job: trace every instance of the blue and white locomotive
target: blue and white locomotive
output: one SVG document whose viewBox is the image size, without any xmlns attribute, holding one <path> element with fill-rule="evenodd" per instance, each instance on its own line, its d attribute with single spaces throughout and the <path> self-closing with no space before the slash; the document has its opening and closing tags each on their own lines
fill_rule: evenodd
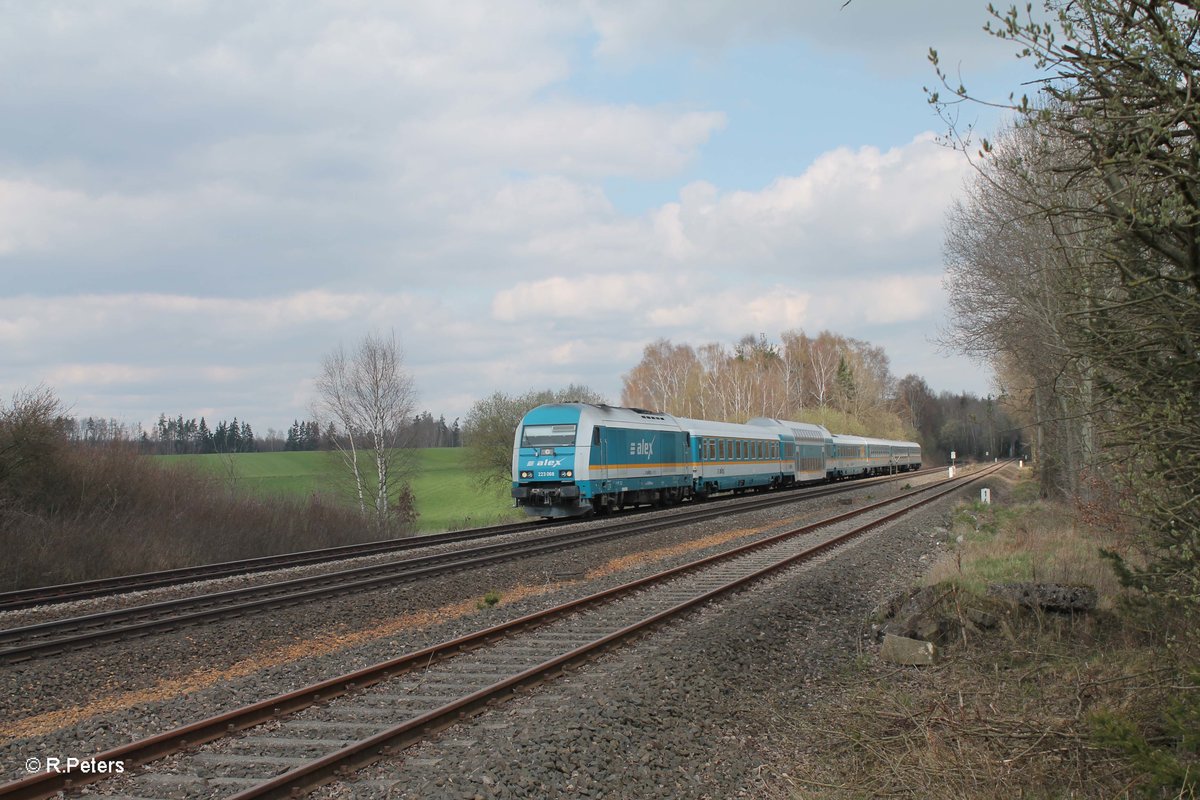
<svg viewBox="0 0 1200 800">
<path fill-rule="evenodd" d="M 577 403 L 540 405 L 527 413 L 516 430 L 512 466 L 512 495 L 517 505 L 536 517 L 566 517 L 608 512 L 635 505 L 670 505 L 689 498 L 702 499 L 714 493 L 760 490 L 920 468 L 920 447 L 915 443 L 839 436 L 818 425 L 757 417 L 745 425 L 683 418 L 639 409 Z"/>
</svg>

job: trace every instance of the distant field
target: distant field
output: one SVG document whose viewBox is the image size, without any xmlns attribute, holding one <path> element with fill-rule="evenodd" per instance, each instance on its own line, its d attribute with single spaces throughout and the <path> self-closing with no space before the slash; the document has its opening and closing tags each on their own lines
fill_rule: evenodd
<svg viewBox="0 0 1200 800">
<path fill-rule="evenodd" d="M 462 448 L 432 448 L 413 450 L 415 473 L 412 484 L 419 514 L 418 527 L 422 533 L 489 524 L 501 520 L 519 518 L 512 508 L 507 485 L 498 486 L 486 493 L 477 488 L 473 475 L 466 468 L 466 450 Z M 330 452 L 280 452 L 209 455 L 159 456 L 163 461 L 202 469 L 220 475 L 227 475 L 231 470 L 237 487 L 248 492 L 308 498 L 315 493 L 329 497 L 339 496 L 342 469 Z"/>
</svg>

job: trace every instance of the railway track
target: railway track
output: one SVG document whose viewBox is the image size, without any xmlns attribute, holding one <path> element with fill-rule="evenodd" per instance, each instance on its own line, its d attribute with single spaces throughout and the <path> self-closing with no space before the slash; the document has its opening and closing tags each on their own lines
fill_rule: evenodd
<svg viewBox="0 0 1200 800">
<path fill-rule="evenodd" d="M 920 474 L 906 473 L 896 476 L 817 487 L 798 493 L 764 494 L 732 504 L 699 505 L 668 515 L 625 519 L 583 531 L 550 531 L 531 539 L 484 544 L 450 552 L 420 556 L 218 592 L 139 605 L 0 630 L 0 663 L 11 663 L 180 628 L 373 589 L 432 578 L 452 572 L 486 566 L 515 559 L 526 558 L 737 513 L 744 513 L 795 501 L 831 495 Z"/>
<path fill-rule="evenodd" d="M 925 487 L 551 608 L 171 731 L 101 753 L 82 762 L 146 766 L 136 775 L 124 775 L 110 785 L 88 788 L 93 797 L 119 792 L 121 797 L 222 796 L 235 798 L 290 797 L 388 756 L 528 686 L 550 680 L 570 667 L 715 599 L 819 554 L 1003 468 L 998 464 L 973 475 Z M 44 798 L 104 776 L 78 771 L 45 772 L 0 786 L 2 798 Z M 849 530 L 821 531 L 853 521 Z M 165 762 L 155 762 L 166 754 L 177 754 Z"/>
<path fill-rule="evenodd" d="M 548 527 L 576 522 L 576 519 L 556 520 L 531 520 L 397 539 L 384 540 L 210 564 L 4 592 L 0 592 L 0 612 L 12 611 L 79 600 L 113 596 L 126 593 L 213 579 L 253 574 L 294 567 L 326 563 L 374 555 L 382 555 L 527 531 L 537 527 Z M 939 470 L 935 468 L 906 473 L 903 477 L 916 476 Z M 897 476 L 889 476 L 884 480 L 895 480 Z M 730 498 L 721 498 L 712 502 L 721 502 Z"/>
<path fill-rule="evenodd" d="M 368 556 L 392 553 L 519 532 L 541 523 L 535 520 L 523 520 L 513 523 L 398 539 L 384 540 L 226 562 L 64 584 L 0 593 L 0 611 L 19 610 L 43 605 L 69 602 L 217 578 L 228 577 Z"/>
</svg>

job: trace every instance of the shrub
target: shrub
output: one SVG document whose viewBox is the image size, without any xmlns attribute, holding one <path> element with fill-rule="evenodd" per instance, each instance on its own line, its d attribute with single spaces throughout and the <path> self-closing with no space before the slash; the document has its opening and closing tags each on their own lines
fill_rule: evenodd
<svg viewBox="0 0 1200 800">
<path fill-rule="evenodd" d="M 138 455 L 133 443 L 117 441 L 99 445 L 71 444 L 62 432 L 60 405 L 49 391 L 42 388 L 17 395 L 10 406 L 0 405 L 0 538 L 6 557 L 0 569 L 0 591 L 322 547 L 378 538 L 376 527 L 364 525 L 357 512 L 314 498 L 301 503 L 281 498 L 267 500 L 238 496 L 220 477 L 162 465 L 152 458 Z M 409 522 L 399 515 L 388 533 L 397 534 L 408 529 Z"/>
</svg>

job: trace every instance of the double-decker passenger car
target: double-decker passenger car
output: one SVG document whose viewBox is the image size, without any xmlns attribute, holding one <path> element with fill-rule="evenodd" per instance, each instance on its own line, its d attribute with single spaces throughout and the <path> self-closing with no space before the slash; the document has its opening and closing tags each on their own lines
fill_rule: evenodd
<svg viewBox="0 0 1200 800">
<path fill-rule="evenodd" d="M 729 491 L 739 493 L 756 488 L 776 488 L 790 482 L 790 470 L 785 471 L 785 461 L 789 461 L 792 442 L 786 431 L 755 426 L 682 418 L 677 418 L 678 423 L 689 433 L 693 466 L 693 493 L 701 499 L 716 492 Z"/>
<path fill-rule="evenodd" d="M 780 430 L 782 439 L 788 443 L 784 455 L 785 485 L 821 482 L 827 480 L 827 447 L 832 440 L 830 432 L 822 426 L 813 424 L 759 417 L 750 420 L 747 424 Z"/>
</svg>

